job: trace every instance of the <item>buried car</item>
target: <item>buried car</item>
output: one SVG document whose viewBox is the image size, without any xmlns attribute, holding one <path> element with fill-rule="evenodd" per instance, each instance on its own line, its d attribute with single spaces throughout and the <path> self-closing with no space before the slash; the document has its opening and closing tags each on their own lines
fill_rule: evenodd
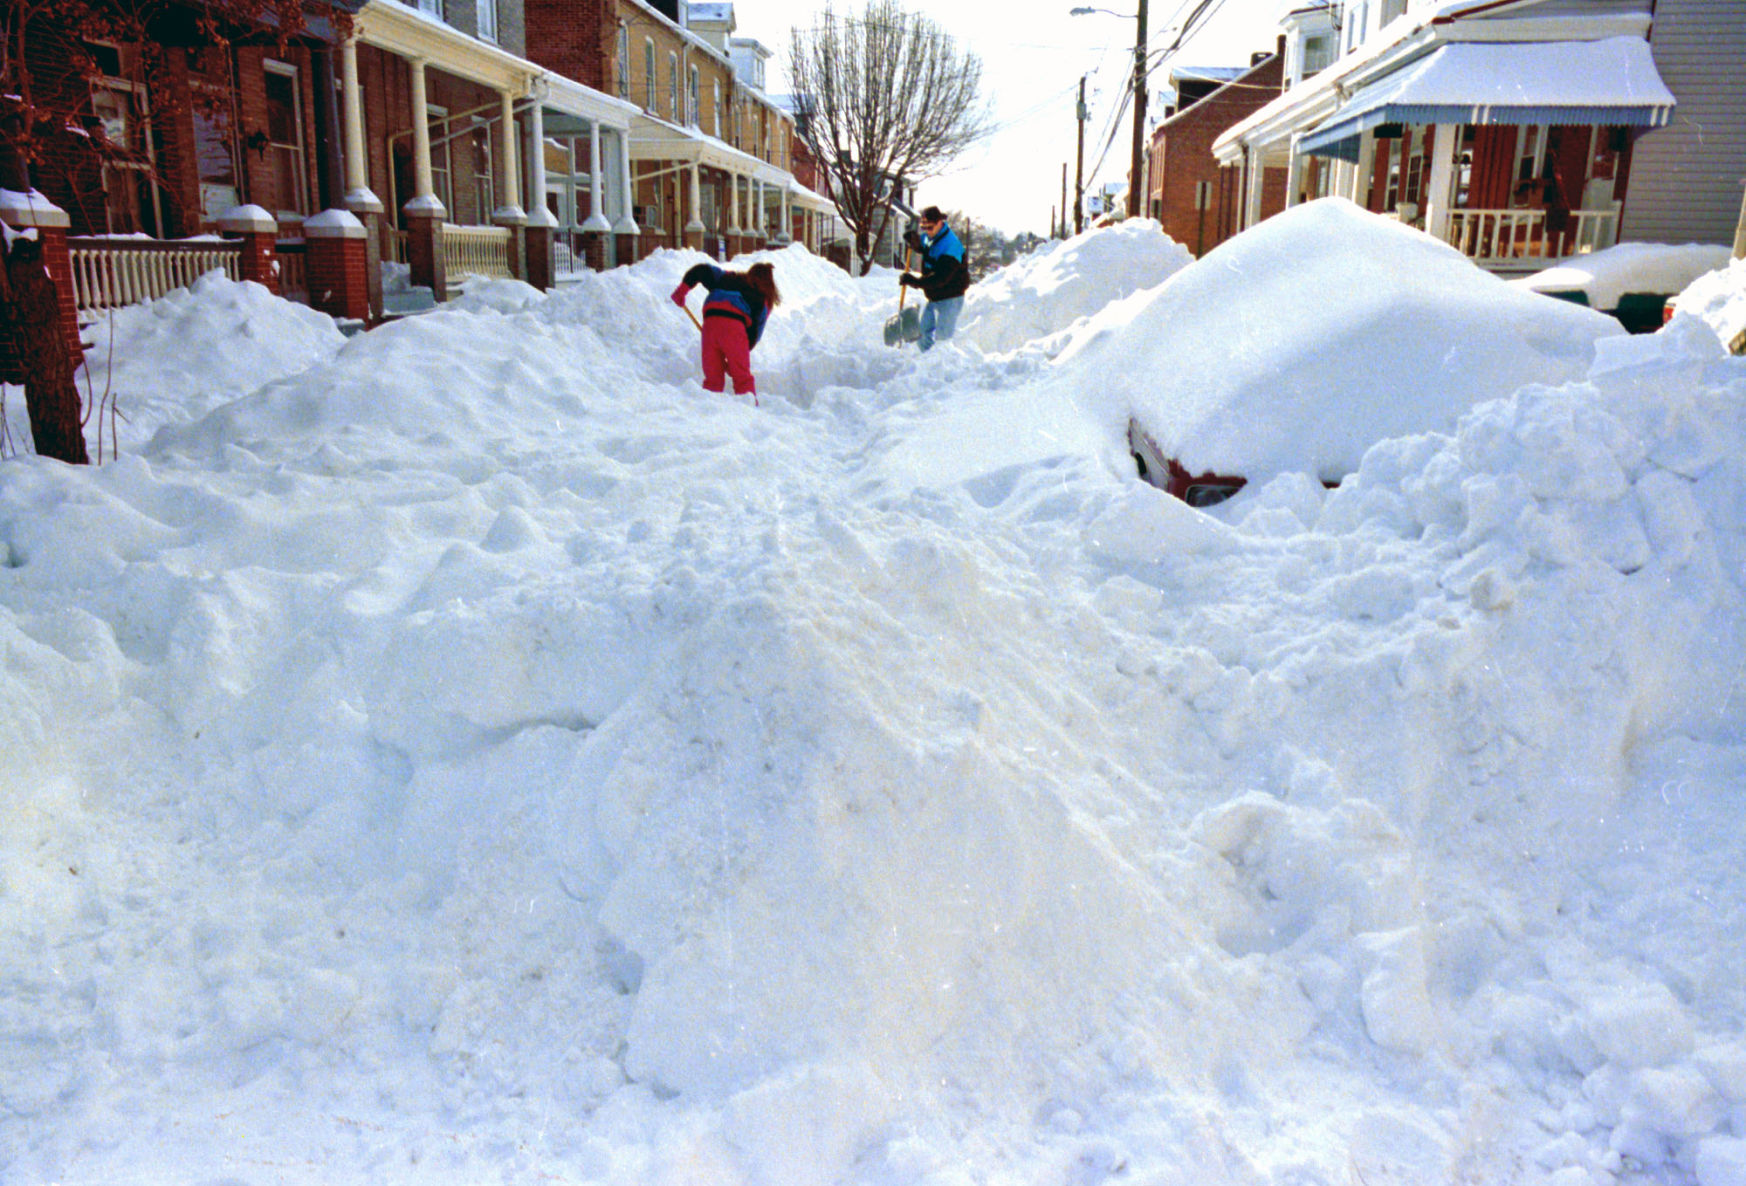
<svg viewBox="0 0 1746 1186">
<path fill-rule="evenodd" d="M 1624 333 L 1618 322 L 1595 311 L 1514 287 L 1476 267 L 1456 250 L 1398 222 L 1366 212 L 1342 198 L 1296 206 L 1225 243 L 1155 288 L 1116 303 L 1085 323 L 1055 361 L 1075 375 L 1081 399 L 1113 433 L 1123 434 L 1148 481 L 1199 505 L 1211 505 L 1248 483 L 1300 471 L 1332 485 L 1357 468 L 1365 450 L 1382 439 L 1452 429 L 1467 409 L 1531 383 L 1560 384 L 1586 376 L 1598 339 Z"/>
</svg>

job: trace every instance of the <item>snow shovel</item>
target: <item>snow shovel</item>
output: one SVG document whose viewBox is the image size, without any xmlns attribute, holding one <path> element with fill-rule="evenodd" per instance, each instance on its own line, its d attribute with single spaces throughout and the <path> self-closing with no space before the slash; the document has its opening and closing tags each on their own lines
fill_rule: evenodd
<svg viewBox="0 0 1746 1186">
<path fill-rule="evenodd" d="M 899 312 L 892 318 L 888 319 L 884 327 L 884 343 L 889 346 L 898 346 L 904 343 L 918 340 L 920 336 L 920 310 L 914 307 L 906 307 L 908 286 L 901 286 Z M 909 256 L 909 262 L 913 264 L 913 251 Z"/>
</svg>

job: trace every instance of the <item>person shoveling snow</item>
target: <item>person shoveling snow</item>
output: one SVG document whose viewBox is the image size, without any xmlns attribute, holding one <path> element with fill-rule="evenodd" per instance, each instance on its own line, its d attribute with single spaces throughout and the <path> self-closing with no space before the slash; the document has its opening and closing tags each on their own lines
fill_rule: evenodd
<svg viewBox="0 0 1746 1186">
<path fill-rule="evenodd" d="M 689 311 L 686 301 L 692 287 L 703 285 L 708 292 L 702 322 L 701 358 L 705 390 L 723 393 L 726 379 L 732 377 L 736 394 L 750 394 L 757 404 L 755 379 L 750 369 L 750 353 L 761 337 L 771 309 L 780 303 L 780 293 L 775 282 L 773 265 L 760 261 L 742 273 L 725 271 L 710 264 L 699 264 L 689 269 L 671 295 L 672 302 Z"/>
</svg>

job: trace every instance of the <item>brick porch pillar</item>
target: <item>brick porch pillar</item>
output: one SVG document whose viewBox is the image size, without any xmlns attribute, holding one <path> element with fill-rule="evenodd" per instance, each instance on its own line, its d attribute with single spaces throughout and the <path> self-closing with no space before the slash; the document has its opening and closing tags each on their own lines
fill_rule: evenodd
<svg viewBox="0 0 1746 1186">
<path fill-rule="evenodd" d="M 345 197 L 345 206 L 366 230 L 366 282 L 368 309 L 367 321 L 373 325 L 382 319 L 384 311 L 381 261 L 385 207 L 378 197 L 367 188 L 350 191 Z"/>
<path fill-rule="evenodd" d="M 334 317 L 368 321 L 371 315 L 368 273 L 369 231 L 357 217 L 345 210 L 331 209 L 305 221 L 304 230 L 307 246 L 306 261 L 310 306 Z"/>
<path fill-rule="evenodd" d="M 525 230 L 526 246 L 526 282 L 542 291 L 548 291 L 555 286 L 555 260 L 554 256 L 555 222 L 547 212 L 547 220 L 540 220 L 536 210 Z"/>
<path fill-rule="evenodd" d="M 60 306 L 58 319 L 66 335 L 76 371 L 83 356 L 83 346 L 78 329 L 75 297 L 68 242 L 69 216 L 38 192 L 23 193 L 0 190 L 0 221 L 15 232 L 33 233 L 40 246 L 42 260 L 55 286 Z M 9 347 L 0 346 L 0 380 L 17 384 L 23 382 L 19 358 L 12 356 Z"/>
<path fill-rule="evenodd" d="M 408 230 L 407 250 L 411 284 L 430 288 L 435 301 L 442 302 L 447 300 L 446 269 L 443 229 L 448 214 L 439 201 L 415 199 L 404 207 Z"/>
<path fill-rule="evenodd" d="M 258 205 L 246 205 L 233 208 L 221 217 L 218 225 L 226 237 L 241 240 L 239 279 L 260 283 L 277 296 L 282 293 L 276 256 L 277 223 L 270 213 Z"/>
</svg>

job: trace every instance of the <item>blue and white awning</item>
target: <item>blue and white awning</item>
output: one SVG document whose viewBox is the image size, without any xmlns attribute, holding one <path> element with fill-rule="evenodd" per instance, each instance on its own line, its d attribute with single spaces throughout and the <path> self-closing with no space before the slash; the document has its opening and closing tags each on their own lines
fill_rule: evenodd
<svg viewBox="0 0 1746 1186">
<path fill-rule="evenodd" d="M 1361 134 L 1384 124 L 1531 124 L 1661 126 L 1669 122 L 1676 102 L 1656 70 L 1649 42 L 1632 36 L 1592 41 L 1446 44 L 1404 67 L 1355 91 L 1318 128 L 1302 137 L 1300 151 L 1356 161 Z"/>
</svg>

